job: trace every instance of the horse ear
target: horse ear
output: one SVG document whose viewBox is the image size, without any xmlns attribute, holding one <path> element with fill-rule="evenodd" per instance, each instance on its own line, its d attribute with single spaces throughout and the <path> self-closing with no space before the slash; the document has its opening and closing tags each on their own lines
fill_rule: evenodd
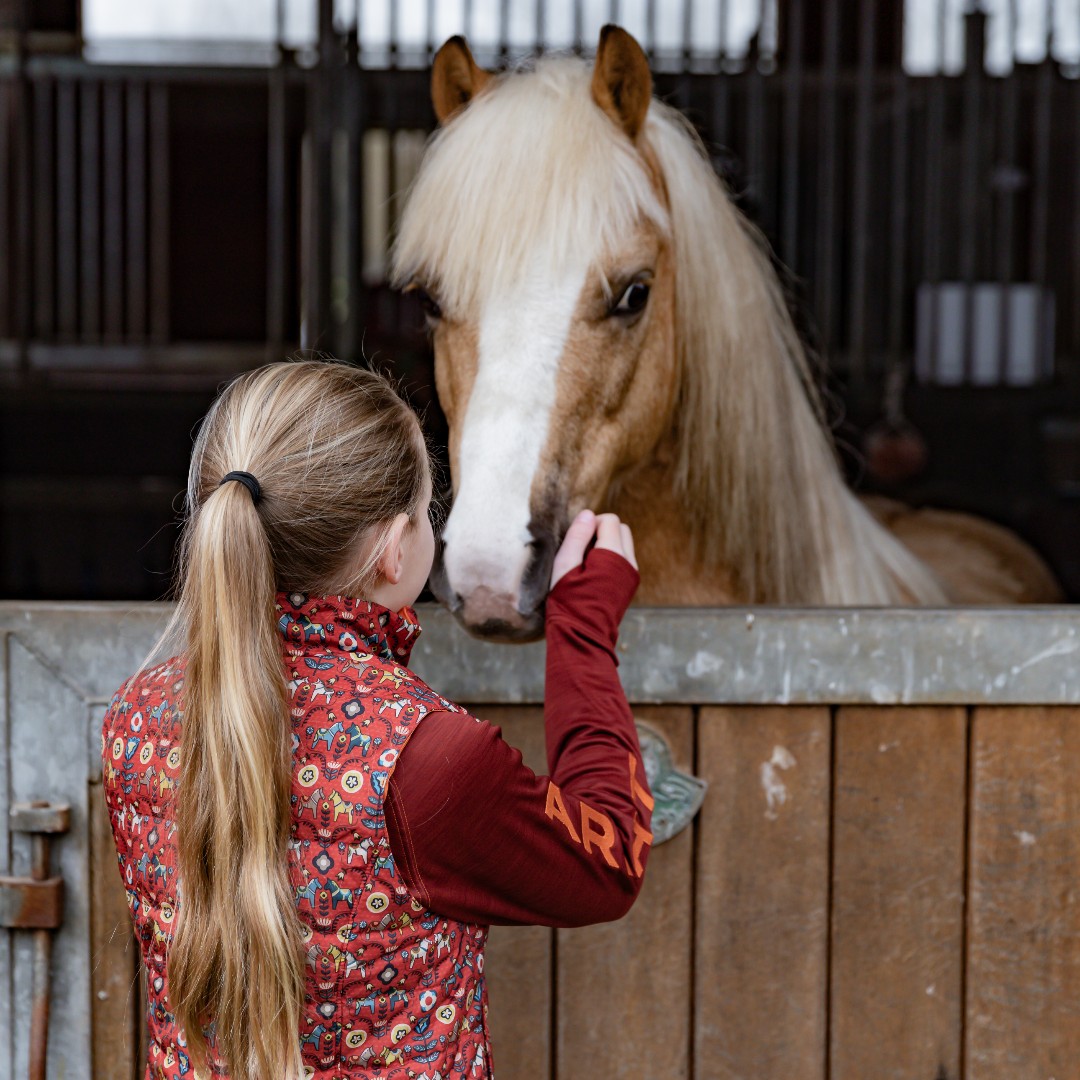
<svg viewBox="0 0 1080 1080">
<path fill-rule="evenodd" d="M 464 38 L 460 36 L 454 36 L 447 40 L 434 56 L 431 83 L 431 97 L 439 124 L 444 124 L 455 112 L 467 105 L 472 98 L 481 91 L 492 77 L 491 73 L 482 69 L 476 64 Z"/>
<path fill-rule="evenodd" d="M 609 24 L 602 27 L 594 67 L 591 90 L 594 101 L 631 139 L 635 139 L 643 126 L 652 95 L 652 81 L 646 56 L 635 38 L 620 27 Z"/>
</svg>

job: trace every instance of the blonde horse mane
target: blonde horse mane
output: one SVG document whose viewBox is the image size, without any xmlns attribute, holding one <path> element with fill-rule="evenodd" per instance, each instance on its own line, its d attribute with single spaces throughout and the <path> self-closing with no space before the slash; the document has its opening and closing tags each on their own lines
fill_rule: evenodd
<svg viewBox="0 0 1080 1080">
<path fill-rule="evenodd" d="M 806 357 L 760 234 L 737 212 L 693 128 L 675 109 L 653 99 L 643 135 L 661 167 L 670 206 L 662 207 L 641 155 L 590 99 L 590 66 L 574 58 L 548 57 L 525 76 L 505 76 L 433 137 L 410 193 L 394 246 L 394 279 L 399 285 L 415 278 L 436 289 L 443 309 L 463 311 L 479 303 L 494 284 L 543 265 L 590 258 L 611 249 L 644 217 L 669 235 L 676 257 L 676 340 L 680 371 L 676 487 L 690 526 L 693 552 L 705 571 L 720 564 L 737 572 L 740 592 L 754 602 L 794 604 L 944 603 L 943 590 L 928 569 L 882 527 L 845 486 Z M 472 198 L 462 198 L 463 183 L 472 189 Z"/>
<path fill-rule="evenodd" d="M 677 280 L 677 341 L 681 373 L 676 481 L 703 564 L 722 562 L 738 570 L 743 590 L 751 600 L 770 603 L 853 604 L 944 603 L 944 593 L 931 571 L 875 520 L 844 483 L 803 346 L 791 318 L 762 235 L 738 212 L 711 166 L 697 133 L 678 111 L 654 99 L 644 133 L 661 166 L 669 197 Z"/>
</svg>

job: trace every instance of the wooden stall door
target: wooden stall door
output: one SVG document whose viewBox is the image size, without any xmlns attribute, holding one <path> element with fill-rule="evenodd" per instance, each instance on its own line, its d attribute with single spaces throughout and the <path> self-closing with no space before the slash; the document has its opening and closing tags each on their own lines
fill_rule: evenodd
<svg viewBox="0 0 1080 1080">
<path fill-rule="evenodd" d="M 966 747 L 966 710 L 962 708 L 904 708 L 852 707 L 837 710 L 835 726 L 829 1010 L 830 1022 L 829 1080 L 955 1080 L 960 1076 L 963 986 Z"/>
<path fill-rule="evenodd" d="M 691 972 L 693 828 L 689 828 L 651 853 L 643 891 L 628 916 L 608 924 L 554 932 L 540 927 L 492 927 L 485 969 L 488 978 L 495 1075 L 513 1080 L 566 1080 L 683 1078 L 690 1076 Z M 495 708 L 478 704 L 472 712 L 502 726 L 504 738 L 522 750 L 525 762 L 538 773 L 547 773 L 542 708 Z M 634 709 L 635 716 L 661 731 L 669 741 L 677 766 L 688 771 L 693 768 L 693 714 L 689 707 L 640 706 Z M 662 1024 L 655 1002 L 664 1001 Z"/>
<path fill-rule="evenodd" d="M 826 1059 L 826 1003 L 829 882 L 829 826 L 830 714 L 825 707 L 708 707 L 699 712 L 697 771 L 710 785 L 698 823 L 693 942 L 694 1080 L 824 1080 Z"/>
<path fill-rule="evenodd" d="M 1008 1077 L 1064 1080 L 1080 1076 L 1080 783 L 1080 709 L 1069 707 L 985 707 L 974 710 L 971 764 L 972 781 L 971 806 L 965 1058 L 967 1080 L 995 1080 Z"/>
</svg>

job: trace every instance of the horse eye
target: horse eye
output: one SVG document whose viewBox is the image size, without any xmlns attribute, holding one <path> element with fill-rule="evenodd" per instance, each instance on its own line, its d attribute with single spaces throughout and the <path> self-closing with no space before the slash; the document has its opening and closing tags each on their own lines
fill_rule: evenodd
<svg viewBox="0 0 1080 1080">
<path fill-rule="evenodd" d="M 419 301 L 424 312 L 427 317 L 432 320 L 439 320 L 442 316 L 442 312 L 440 307 L 436 300 L 422 287 L 417 285 L 408 290 L 418 297 Z"/>
<path fill-rule="evenodd" d="M 636 281 L 630 283 L 620 296 L 617 302 L 611 310 L 614 315 L 635 315 L 641 312 L 646 305 L 650 292 L 650 285 L 642 281 Z"/>
</svg>

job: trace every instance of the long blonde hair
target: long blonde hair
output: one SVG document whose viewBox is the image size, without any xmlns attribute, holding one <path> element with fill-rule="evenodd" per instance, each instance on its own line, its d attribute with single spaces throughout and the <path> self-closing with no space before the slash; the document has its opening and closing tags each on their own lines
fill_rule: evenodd
<svg viewBox="0 0 1080 1080">
<path fill-rule="evenodd" d="M 292 770 L 284 668 L 275 623 L 276 590 L 362 595 L 374 583 L 389 524 L 403 511 L 414 520 L 430 481 L 430 456 L 417 418 L 386 377 L 338 362 L 302 361 L 270 364 L 237 378 L 216 400 L 199 431 L 191 463 L 176 622 L 185 639 L 186 670 L 182 698 L 182 778 L 176 793 L 179 911 L 168 963 L 170 1000 L 196 1069 L 206 1069 L 209 1055 L 206 1025 L 212 1022 L 216 1049 L 234 1080 L 292 1080 L 303 1076 L 298 1036 L 305 981 L 300 931 L 287 865 Z M 241 483 L 220 481 L 233 469 L 252 473 L 262 488 L 258 504 Z M 362 545 L 371 545 L 363 565 L 354 565 Z"/>
</svg>

